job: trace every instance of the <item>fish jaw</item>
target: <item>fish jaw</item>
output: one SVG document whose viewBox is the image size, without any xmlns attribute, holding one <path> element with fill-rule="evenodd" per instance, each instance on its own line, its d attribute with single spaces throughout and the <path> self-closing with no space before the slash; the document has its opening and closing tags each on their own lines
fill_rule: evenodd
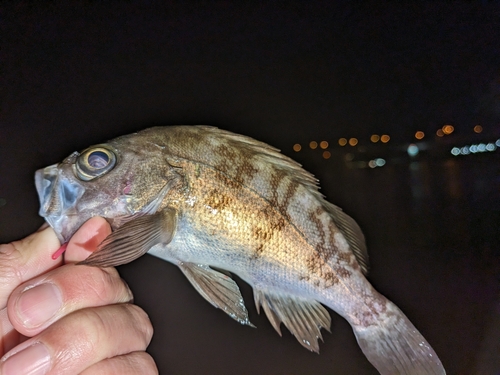
<svg viewBox="0 0 500 375">
<path fill-rule="evenodd" d="M 65 178 L 57 164 L 55 164 L 45 168 L 37 170 L 35 174 L 35 183 L 40 202 L 40 208 L 39 213 L 55 231 L 58 238 L 61 243 L 66 243 L 87 218 L 78 215 L 76 208 L 76 204 L 85 191 L 84 187 L 75 180 L 70 180 Z"/>
</svg>

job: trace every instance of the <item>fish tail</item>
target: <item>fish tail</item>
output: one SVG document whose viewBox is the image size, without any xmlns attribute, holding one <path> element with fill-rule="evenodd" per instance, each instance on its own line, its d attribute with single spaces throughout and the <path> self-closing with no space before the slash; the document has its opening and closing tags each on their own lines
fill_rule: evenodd
<svg viewBox="0 0 500 375">
<path fill-rule="evenodd" d="M 439 359 L 433 349 L 403 313 L 393 304 L 387 300 L 387 312 L 383 319 L 378 320 L 376 324 L 366 327 L 358 325 L 353 325 L 354 332 L 359 345 L 365 355 L 372 364 L 382 375 L 397 374 L 409 374 L 413 375 L 422 374 L 432 374 L 434 375 L 446 373 Z"/>
</svg>

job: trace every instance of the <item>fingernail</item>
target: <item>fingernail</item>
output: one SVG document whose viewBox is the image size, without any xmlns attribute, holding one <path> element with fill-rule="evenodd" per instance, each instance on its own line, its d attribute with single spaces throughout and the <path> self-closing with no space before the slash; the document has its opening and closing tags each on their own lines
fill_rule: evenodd
<svg viewBox="0 0 500 375">
<path fill-rule="evenodd" d="M 30 328 L 37 327 L 46 322 L 62 307 L 62 296 L 60 290 L 56 285 L 49 283 L 45 283 L 26 290 L 22 293 L 17 302 L 17 312 L 25 327 Z"/>
<path fill-rule="evenodd" d="M 5 375 L 43 375 L 47 373 L 51 366 L 50 361 L 50 355 L 44 344 L 40 343 L 36 343 L 23 350 L 7 358 L 3 364 L 1 373 Z"/>
</svg>

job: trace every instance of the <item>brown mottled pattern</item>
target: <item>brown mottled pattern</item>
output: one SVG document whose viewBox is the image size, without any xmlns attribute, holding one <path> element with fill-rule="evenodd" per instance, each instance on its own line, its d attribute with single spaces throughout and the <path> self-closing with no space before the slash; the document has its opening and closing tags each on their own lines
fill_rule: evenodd
<svg viewBox="0 0 500 375">
<path fill-rule="evenodd" d="M 268 146 L 256 141 L 212 128 L 200 127 L 171 127 L 158 134 L 154 128 L 141 133 L 147 137 L 151 137 L 151 141 L 165 146 L 165 155 L 183 159 L 198 166 L 189 172 L 188 180 L 194 179 L 205 184 L 196 187 L 199 196 L 206 196 L 205 204 L 215 209 L 231 211 L 234 217 L 247 216 L 240 219 L 250 223 L 248 233 L 236 232 L 250 242 L 245 244 L 251 252 L 252 259 L 273 257 L 280 258 L 279 262 L 294 264 L 298 269 L 305 267 L 298 274 L 297 278 L 307 276 L 308 272 L 315 270 L 321 288 L 327 288 L 335 284 L 339 278 L 349 277 L 352 271 L 360 268 L 349 249 L 337 249 L 334 236 L 338 231 L 330 216 L 315 195 L 296 179 L 301 169 L 291 170 L 290 164 L 280 165 L 280 159 L 270 157 L 274 151 Z M 248 215 L 259 206 L 258 212 L 253 212 L 255 220 L 246 220 Z M 249 194 L 253 194 L 255 201 L 245 201 Z M 218 233 L 219 228 L 214 227 L 210 233 Z M 212 177 L 207 177 L 206 173 L 211 173 Z M 217 185 L 217 192 L 213 191 Z"/>
<path fill-rule="evenodd" d="M 212 208 L 216 210 L 223 210 L 229 207 L 232 202 L 231 198 L 227 195 L 217 189 L 212 189 L 207 195 L 207 196 L 205 200 L 205 204 Z"/>
</svg>

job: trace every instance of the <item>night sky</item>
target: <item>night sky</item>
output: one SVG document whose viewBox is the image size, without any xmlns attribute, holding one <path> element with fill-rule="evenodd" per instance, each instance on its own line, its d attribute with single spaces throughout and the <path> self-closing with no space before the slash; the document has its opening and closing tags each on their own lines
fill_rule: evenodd
<svg viewBox="0 0 500 375">
<path fill-rule="evenodd" d="M 389 134 L 394 142 L 410 142 L 418 129 L 431 136 L 444 124 L 454 124 L 457 134 L 470 134 L 474 125 L 481 124 L 487 134 L 500 134 L 500 4 L 496 2 L 368 2 L 346 1 L 272 2 L 195 1 L 157 2 L 153 1 L 34 3 L 10 1 L 0 7 L 0 242 L 15 240 L 35 230 L 43 221 L 36 215 L 39 206 L 33 180 L 34 170 L 58 162 L 74 151 L 156 124 L 209 124 L 257 138 L 279 148 L 292 157 L 292 144 L 324 139 L 334 142 L 339 137 L 356 137 L 367 140 L 372 133 Z M 208 323 L 195 321 L 200 309 L 206 308 L 203 313 L 220 334 L 249 340 L 247 350 L 256 350 L 256 358 L 238 357 L 248 369 L 267 355 L 271 367 L 277 355 L 271 343 L 260 347 L 261 339 L 272 330 L 263 317 L 255 333 L 211 313 L 211 307 L 192 291 L 181 275 L 171 276 L 172 269 L 149 256 L 137 261 L 136 269 L 149 269 L 135 279 L 127 279 L 135 291 L 148 287 L 154 301 L 142 301 L 152 315 L 160 294 L 167 302 L 181 298 L 166 287 L 174 285 L 182 296 L 181 304 L 157 308 L 158 314 L 169 311 L 172 323 L 189 317 L 192 330 L 185 332 L 201 342 L 216 335 L 203 331 Z M 337 373 L 374 374 L 358 349 L 349 327 L 337 321 L 339 342 L 330 339 L 329 354 L 314 359 L 300 349 L 283 350 L 281 360 L 288 358 L 314 362 L 319 369 L 328 369 L 330 356 L 337 364 Z M 435 332 L 436 351 L 444 354 L 443 364 L 459 369 L 473 367 L 471 358 L 465 367 L 461 353 L 448 349 L 451 342 L 429 324 L 429 332 Z M 158 332 L 152 350 L 167 369 L 176 369 L 160 341 L 182 327 L 179 322 L 163 329 L 155 315 Z M 170 285 L 152 285 L 151 276 L 168 274 Z M 246 345 L 230 341 L 228 349 L 236 358 Z M 209 360 L 218 356 L 216 341 L 213 347 L 200 350 Z M 210 367 L 212 373 L 235 373 L 238 367 L 223 367 Z M 383 285 L 384 269 L 375 267 L 374 279 Z M 461 321 L 444 328 L 459 331 Z M 369 225 L 377 222 L 370 216 L 361 219 Z M 400 281 L 391 282 L 389 274 L 386 285 L 400 285 Z M 199 302 L 192 311 L 180 309 Z M 433 316 L 422 310 L 413 316 Z M 133 268 L 124 268 L 125 274 L 134 275 Z M 358 363 L 355 370 L 348 366 Z"/>
<path fill-rule="evenodd" d="M 244 5 L 231 2 L 175 2 L 169 5 L 139 5 L 135 2 L 115 6 L 99 4 L 52 6 L 22 4 L 5 7 L 2 12 L 2 127 L 50 127 L 58 134 L 73 126 L 81 127 L 83 136 L 111 123 L 126 125 L 159 121 L 193 123 L 208 122 L 241 130 L 251 127 L 257 130 L 272 126 L 288 130 L 274 136 L 282 145 L 310 137 L 367 136 L 373 132 L 388 133 L 397 139 L 409 139 L 416 129 L 431 133 L 446 123 L 453 123 L 458 130 L 467 131 L 477 122 L 490 127 L 500 118 L 500 14 L 498 6 L 487 2 L 473 4 L 461 2 L 401 4 L 314 1 L 307 4 L 296 2 L 281 6 L 264 2 Z"/>
</svg>

